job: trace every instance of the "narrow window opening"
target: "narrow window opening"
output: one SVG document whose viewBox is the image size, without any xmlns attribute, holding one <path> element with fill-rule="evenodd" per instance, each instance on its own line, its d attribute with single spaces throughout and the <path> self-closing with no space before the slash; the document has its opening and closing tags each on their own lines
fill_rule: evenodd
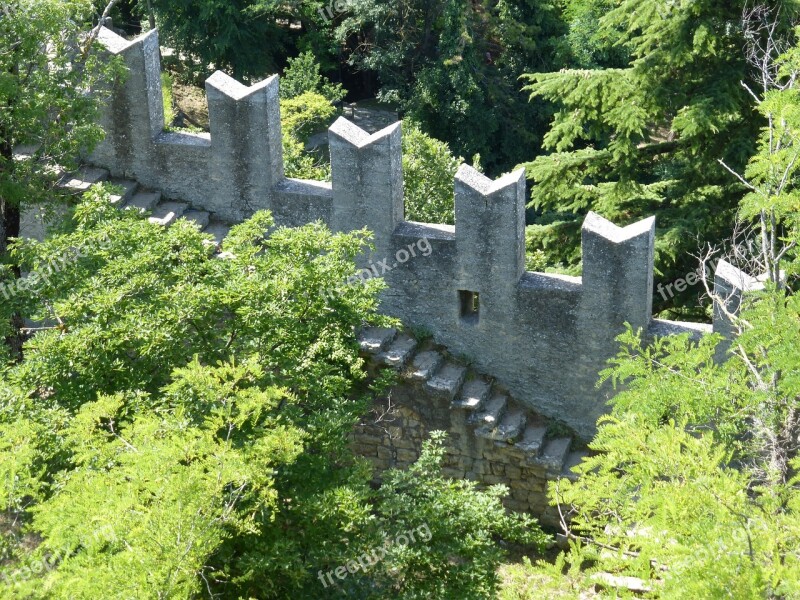
<svg viewBox="0 0 800 600">
<path fill-rule="evenodd" d="M 476 324 L 479 320 L 480 302 L 479 293 L 470 291 L 461 290 L 459 292 L 460 310 L 460 315 L 463 321 L 472 324 Z"/>
</svg>

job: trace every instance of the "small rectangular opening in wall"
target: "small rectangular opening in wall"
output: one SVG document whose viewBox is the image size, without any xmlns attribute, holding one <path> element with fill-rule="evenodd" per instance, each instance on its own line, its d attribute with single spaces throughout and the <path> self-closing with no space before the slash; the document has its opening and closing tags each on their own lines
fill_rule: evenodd
<svg viewBox="0 0 800 600">
<path fill-rule="evenodd" d="M 465 290 L 459 290 L 460 314 L 462 320 L 475 325 L 479 319 L 480 303 L 479 293 Z"/>
</svg>

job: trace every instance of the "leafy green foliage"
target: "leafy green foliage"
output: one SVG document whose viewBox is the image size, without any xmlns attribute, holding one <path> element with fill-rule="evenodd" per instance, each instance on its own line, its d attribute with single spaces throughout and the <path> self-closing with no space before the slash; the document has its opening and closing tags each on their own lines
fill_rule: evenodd
<svg viewBox="0 0 800 600">
<path fill-rule="evenodd" d="M 547 113 L 542 107 L 528 105 L 519 90 L 518 76 L 527 71 L 548 69 L 553 66 L 551 37 L 561 29 L 552 3 L 536 0 L 517 2 L 478 2 L 405 0 L 387 3 L 375 0 L 352 2 L 337 29 L 337 37 L 353 49 L 349 61 L 359 69 L 376 73 L 381 83 L 380 99 L 396 103 L 429 134 L 448 143 L 457 156 L 482 155 L 488 173 L 500 173 L 528 157 L 538 149 Z"/>
<path fill-rule="evenodd" d="M 530 519 L 506 517 L 500 502 L 501 489 L 480 492 L 471 484 L 448 482 L 440 477 L 441 444 L 433 444 L 410 474 L 392 474 L 384 490 L 370 489 L 371 469 L 349 449 L 348 435 L 376 393 L 384 391 L 387 381 L 368 382 L 354 332 L 365 322 L 387 325 L 392 321 L 376 314 L 379 280 L 356 286 L 338 285 L 356 272 L 355 258 L 367 241 L 367 233 L 332 234 L 319 223 L 293 230 L 276 228 L 269 213 L 259 213 L 232 230 L 218 256 L 208 236 L 183 219 L 165 230 L 132 211 L 120 211 L 109 204 L 107 190 L 94 188 L 61 231 L 44 242 L 18 241 L 12 255 L 21 268 L 36 272 L 53 257 L 78 249 L 29 293 L 10 298 L 14 311 L 47 323 L 26 343 L 22 362 L 4 364 L 0 381 L 0 487 L 4 521 L 17 524 L 2 531 L 4 557 L 0 570 L 4 598 L 193 597 L 207 593 L 239 598 L 337 597 L 356 588 L 365 598 L 380 598 L 390 588 L 407 597 L 479 597 L 495 585 L 494 568 L 501 555 L 494 546 L 495 534 L 539 545 L 544 536 Z M 430 521 L 432 537 L 416 546 L 396 546 L 367 576 L 352 576 L 340 585 L 322 586 L 318 572 L 350 563 L 385 539 Z M 336 284 L 339 294 L 324 293 Z"/>
<path fill-rule="evenodd" d="M 564 5 L 563 18 L 568 25 L 568 30 L 559 46 L 559 51 L 565 55 L 564 62 L 578 68 L 624 67 L 629 57 L 625 48 L 615 43 L 620 39 L 619 33 L 613 30 L 604 30 L 599 27 L 601 17 L 614 8 L 615 3 L 609 0 L 568 0 Z"/>
<path fill-rule="evenodd" d="M 19 213 L 23 205 L 56 200 L 55 182 L 59 175 L 58 167 L 73 167 L 81 151 L 90 151 L 101 138 L 102 130 L 96 123 L 98 104 L 103 101 L 103 89 L 108 81 L 120 74 L 118 61 L 104 61 L 96 54 L 97 47 L 85 48 L 85 35 L 91 28 L 92 4 L 90 0 L 21 0 L 2 4 L 3 17 L 0 21 L 0 160 L 0 254 L 5 252 L 8 239 L 19 235 Z M 18 146 L 26 149 L 15 158 L 11 155 Z M 85 94 L 90 89 L 95 91 L 94 95 Z"/>
<path fill-rule="evenodd" d="M 671 598 L 724 597 L 732 590 L 744 597 L 795 597 L 800 591 L 797 547 L 800 542 L 798 457 L 796 444 L 800 389 L 794 368 L 800 360 L 796 323 L 800 320 L 800 302 L 773 291 L 753 300 L 743 316 L 751 326 L 736 342 L 736 353 L 723 363 L 713 361 L 718 338 L 712 335 L 695 344 L 685 335 L 660 340 L 650 349 L 630 330 L 620 338 L 624 348 L 604 377 L 625 386 L 613 402 L 613 413 L 598 422 L 599 432 L 589 447 L 598 453 L 579 465 L 580 480 L 551 486 L 551 498 L 571 519 L 569 527 L 575 542 L 565 559 L 582 570 L 576 586 L 586 588 L 602 574 L 635 578 L 656 597 Z M 531 567 L 533 577 L 545 577 L 548 566 Z"/>
<path fill-rule="evenodd" d="M 331 103 L 340 102 L 347 93 L 340 84 L 334 84 L 320 74 L 320 65 L 311 51 L 301 53 L 297 58 L 288 58 L 288 65 L 280 82 L 280 94 L 282 99 L 289 99 L 297 97 L 307 92 L 314 92 L 323 96 Z"/>
<path fill-rule="evenodd" d="M 455 175 L 460 165 L 464 162 L 462 158 L 453 156 L 447 144 L 431 137 L 424 133 L 419 125 L 407 119 L 403 124 L 403 138 L 402 142 L 404 187 L 406 218 L 413 221 L 450 224 L 454 224 L 454 195 L 453 188 Z"/>
<path fill-rule="evenodd" d="M 314 91 L 307 91 L 298 96 L 280 100 L 283 143 L 284 163 L 287 177 L 316 180 L 330 180 L 330 161 L 316 153 L 305 151 L 306 142 L 313 133 L 323 131 L 337 111 L 324 96 Z"/>
<path fill-rule="evenodd" d="M 568 259 L 568 266 L 578 266 L 577 235 L 566 247 L 553 245 L 550 240 L 566 228 L 565 216 L 571 212 L 575 229 L 589 209 L 623 225 L 653 214 L 658 214 L 657 269 L 667 283 L 694 270 L 693 257 L 698 241 L 716 243 L 727 237 L 743 189 L 717 162 L 720 158 L 737 170 L 742 168 L 755 149 L 752 142 L 764 121 L 752 117 L 751 99 L 741 84 L 754 76 L 744 58 L 745 37 L 741 23 L 744 2 L 721 4 L 712 1 L 663 3 L 652 0 L 626 0 L 600 17 L 595 40 L 602 39 L 624 49 L 631 59 L 623 68 L 575 69 L 526 76 L 531 97 L 555 103 L 559 109 L 544 140 L 544 148 L 552 152 L 527 164 L 528 175 L 536 182 L 532 189 L 532 206 L 546 216 L 556 213 L 536 235 L 541 237 L 537 245 L 549 253 L 554 264 Z M 780 17 L 788 21 L 796 6 L 790 2 L 783 7 Z M 675 299 L 678 305 L 694 301 L 689 292 Z M 603 6 L 589 3 L 592 10 Z"/>
<path fill-rule="evenodd" d="M 332 56 L 335 52 L 332 29 L 320 9 L 327 4 L 319 0 L 278 3 L 271 0 L 152 0 L 138 3 L 142 14 L 152 5 L 156 23 L 164 43 L 178 50 L 194 62 L 190 69 L 202 80 L 213 69 L 223 69 L 238 79 L 252 81 L 279 72 L 286 63 L 286 56 L 291 55 L 298 49 L 311 52 L 318 57 Z"/>
<path fill-rule="evenodd" d="M 202 73 L 207 71 L 209 65 L 228 71 L 237 78 L 246 79 L 272 72 L 276 73 L 280 55 L 285 52 L 289 41 L 289 31 L 276 22 L 276 9 L 259 0 L 151 0 L 162 42 L 189 56 L 195 57 L 197 62 L 196 68 Z"/>
</svg>

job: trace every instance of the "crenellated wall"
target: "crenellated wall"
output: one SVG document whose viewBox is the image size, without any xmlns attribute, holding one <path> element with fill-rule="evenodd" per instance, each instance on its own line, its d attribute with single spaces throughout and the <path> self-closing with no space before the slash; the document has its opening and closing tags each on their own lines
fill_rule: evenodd
<svg viewBox="0 0 800 600">
<path fill-rule="evenodd" d="M 333 182 L 327 183 L 289 179 L 284 176 L 277 75 L 249 88 L 218 71 L 206 81 L 211 134 L 165 133 L 160 84 L 158 40 L 155 30 L 129 43 L 105 28 L 99 37 L 111 53 L 122 56 L 131 71 L 102 115 L 107 135 L 92 157 L 92 162 L 109 169 L 113 176 L 131 178 L 234 223 L 261 209 L 270 209 L 280 225 L 296 226 L 320 219 L 339 232 L 367 227 L 375 234 L 375 249 L 363 265 L 380 265 L 389 287 L 383 296 L 383 309 L 410 327 L 431 333 L 434 340 L 496 380 L 533 410 L 566 423 L 587 439 L 593 434 L 597 418 L 605 411 L 610 389 L 596 387 L 598 373 L 617 350 L 614 340 L 628 322 L 652 335 L 710 331 L 710 327 L 652 320 L 655 218 L 621 228 L 591 212 L 582 227 L 583 278 L 525 272 L 525 177 L 521 170 L 492 181 L 468 166 L 462 166 L 455 179 L 456 226 L 415 223 L 404 220 L 400 123 L 371 135 L 344 119 L 337 120 L 329 130 Z M 405 259 L 405 253 L 422 239 L 430 243 L 431 253 Z M 734 268 L 729 266 L 717 285 L 732 284 Z M 725 332 L 724 314 L 718 314 L 717 330 Z"/>
</svg>

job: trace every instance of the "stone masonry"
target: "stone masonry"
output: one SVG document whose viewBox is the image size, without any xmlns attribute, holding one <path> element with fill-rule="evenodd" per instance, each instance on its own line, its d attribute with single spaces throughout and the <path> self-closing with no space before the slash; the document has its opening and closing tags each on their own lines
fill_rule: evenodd
<svg viewBox="0 0 800 600">
<path fill-rule="evenodd" d="M 596 387 L 598 373 L 618 350 L 614 340 L 627 322 L 649 335 L 711 331 L 711 327 L 666 322 L 652 319 L 654 217 L 621 229 L 592 212 L 582 230 L 583 274 L 581 278 L 525 272 L 524 238 L 526 186 L 522 170 L 492 181 L 470 167 L 462 166 L 455 179 L 456 226 L 416 223 L 404 220 L 401 126 L 398 122 L 372 135 L 341 117 L 329 130 L 332 171 L 332 183 L 286 179 L 283 169 L 277 75 L 248 88 L 218 71 L 206 81 L 211 133 L 165 133 L 161 94 L 158 34 L 154 30 L 130 42 L 104 28 L 99 37 L 111 53 L 122 57 L 130 71 L 101 118 L 108 135 L 90 159 L 116 177 L 126 177 L 226 222 L 237 222 L 264 208 L 271 210 L 279 225 L 296 226 L 320 220 L 339 232 L 367 228 L 374 233 L 375 250 L 363 261 L 391 266 L 384 276 L 389 286 L 382 299 L 383 310 L 412 328 L 429 332 L 435 341 L 494 377 L 527 407 L 570 425 L 583 439 L 592 436 L 597 418 L 605 412 L 611 389 Z M 421 238 L 431 242 L 432 255 L 397 264 L 403 250 Z M 726 329 L 723 316 L 718 314 L 720 332 Z M 723 281 L 739 277 L 723 273 Z"/>
</svg>

